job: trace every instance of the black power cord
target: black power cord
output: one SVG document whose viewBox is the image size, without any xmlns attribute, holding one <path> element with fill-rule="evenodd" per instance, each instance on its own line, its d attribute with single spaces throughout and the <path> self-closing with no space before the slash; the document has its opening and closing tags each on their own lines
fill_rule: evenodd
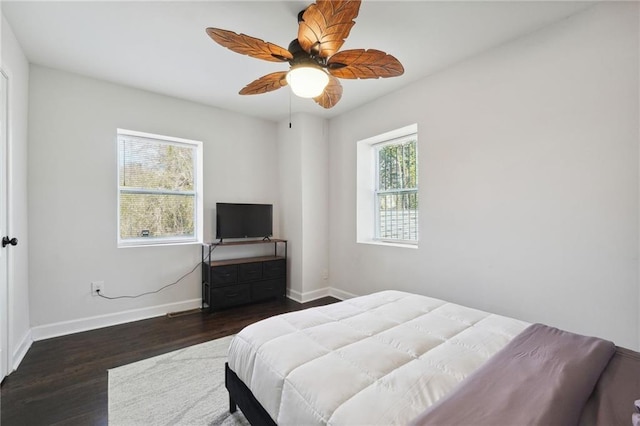
<svg viewBox="0 0 640 426">
<path fill-rule="evenodd" d="M 137 298 L 142 296 L 147 295 L 158 293 L 163 290 L 171 286 L 178 284 L 182 280 L 195 271 L 201 264 L 200 262 L 195 265 L 193 269 L 182 276 L 177 280 L 172 283 L 166 285 L 157 290 L 147 292 L 132 296 L 131 295 L 117 296 L 112 297 L 101 294 L 100 290 L 95 291 L 100 297 L 111 300 L 127 298 Z"/>
</svg>

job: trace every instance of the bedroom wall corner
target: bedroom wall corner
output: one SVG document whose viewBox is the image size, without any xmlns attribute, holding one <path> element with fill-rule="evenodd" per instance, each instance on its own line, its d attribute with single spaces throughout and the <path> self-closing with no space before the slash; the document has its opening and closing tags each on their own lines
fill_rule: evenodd
<svg viewBox="0 0 640 426">
<path fill-rule="evenodd" d="M 279 220 L 279 226 L 282 233 L 278 236 L 288 240 L 288 246 L 287 297 L 300 302 L 302 295 L 302 258 L 303 254 L 302 233 L 302 197 L 301 164 L 300 160 L 301 148 L 299 141 L 302 136 L 301 129 L 297 126 L 289 127 L 289 122 L 281 121 L 278 125 L 277 141 L 279 201 L 281 206 L 281 212 Z"/>
<path fill-rule="evenodd" d="M 328 191 L 329 179 L 328 150 L 328 122 L 324 119 L 309 115 L 299 117 L 299 125 L 304 126 L 305 132 L 304 136 L 301 140 L 302 148 L 301 164 L 302 178 L 302 208 L 303 242 L 303 302 L 323 297 L 328 295 L 330 274 L 328 244 L 329 225 L 328 221 L 329 207 L 329 195 Z"/>
<path fill-rule="evenodd" d="M 290 259 L 290 279 L 288 291 L 289 297 L 300 302 L 305 302 L 329 295 L 328 207 L 329 202 L 328 187 L 328 136 L 327 121 L 309 114 L 295 114 L 292 118 L 290 128 L 288 121 L 281 122 L 278 128 L 279 151 L 280 193 L 283 209 L 280 228 L 285 229 L 284 235 L 291 242 Z"/>
</svg>

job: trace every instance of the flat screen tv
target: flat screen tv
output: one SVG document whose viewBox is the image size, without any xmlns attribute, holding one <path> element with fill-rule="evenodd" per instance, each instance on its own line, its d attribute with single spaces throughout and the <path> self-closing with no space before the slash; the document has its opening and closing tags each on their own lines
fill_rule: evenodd
<svg viewBox="0 0 640 426">
<path fill-rule="evenodd" d="M 216 203 L 216 238 L 221 240 L 231 238 L 255 238 L 259 237 L 266 238 L 272 236 L 272 216 L 273 206 L 270 204 L 251 204 L 229 203 Z"/>
</svg>

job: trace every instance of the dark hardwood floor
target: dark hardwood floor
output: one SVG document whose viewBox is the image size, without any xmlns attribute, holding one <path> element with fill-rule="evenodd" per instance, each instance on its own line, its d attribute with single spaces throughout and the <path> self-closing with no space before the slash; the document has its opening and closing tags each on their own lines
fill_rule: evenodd
<svg viewBox="0 0 640 426">
<path fill-rule="evenodd" d="M 107 392 L 108 378 L 106 370 L 195 344 L 237 333 L 247 325 L 273 315 L 336 302 L 334 298 L 324 298 L 305 304 L 301 304 L 285 299 L 238 307 L 211 314 L 201 312 L 171 318 L 161 317 L 40 341 L 34 342 L 18 369 L 4 380 L 1 387 L 0 410 L 0 422 L 2 426 L 21 425 L 108 425 Z"/>
</svg>

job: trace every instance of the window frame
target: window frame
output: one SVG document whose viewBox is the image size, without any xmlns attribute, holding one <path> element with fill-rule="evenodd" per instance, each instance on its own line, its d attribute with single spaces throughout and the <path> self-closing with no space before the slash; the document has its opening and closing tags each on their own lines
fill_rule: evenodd
<svg viewBox="0 0 640 426">
<path fill-rule="evenodd" d="M 195 244 L 202 244 L 203 238 L 203 143 L 199 141 L 149 133 L 118 128 L 116 136 L 116 143 L 117 215 L 117 248 Z M 120 186 L 120 174 L 122 169 L 120 143 L 121 137 L 133 139 L 144 139 L 161 145 L 186 146 L 195 149 L 193 191 L 179 191 L 136 187 L 136 188 Z M 193 214 L 194 224 L 194 235 L 184 237 L 152 237 L 122 238 L 120 229 L 121 221 L 121 197 L 123 193 L 129 194 L 174 195 L 186 195 L 194 197 L 194 210 Z"/>
<path fill-rule="evenodd" d="M 416 159 L 417 171 L 419 175 L 419 142 L 418 127 L 415 123 L 384 133 L 357 141 L 356 146 L 356 242 L 362 244 L 370 244 L 414 249 L 418 248 L 420 238 L 419 227 L 419 218 L 416 224 L 417 234 L 417 240 L 406 240 L 383 238 L 379 238 L 378 229 L 379 229 L 377 199 L 375 192 L 378 187 L 378 171 L 379 167 L 376 146 L 383 146 L 387 144 L 393 144 L 404 138 L 416 138 Z M 420 195 L 418 178 L 416 191 L 419 206 L 419 199 Z"/>
<path fill-rule="evenodd" d="M 387 238 L 380 236 L 380 230 L 381 223 L 379 203 L 379 196 L 382 194 L 392 194 L 409 193 L 414 194 L 418 199 L 419 189 L 419 179 L 416 175 L 416 186 L 411 188 L 384 190 L 380 190 L 380 160 L 379 153 L 382 148 L 392 145 L 401 145 L 410 142 L 415 142 L 416 162 L 416 173 L 419 173 L 418 156 L 418 137 L 417 132 L 410 133 L 395 137 L 373 144 L 372 147 L 374 151 L 375 159 L 374 205 L 375 225 L 373 240 L 388 243 L 418 245 L 419 237 L 419 228 L 416 221 L 416 233 L 417 237 L 415 240 L 411 239 Z M 419 206 L 417 210 L 419 213 Z"/>
</svg>

